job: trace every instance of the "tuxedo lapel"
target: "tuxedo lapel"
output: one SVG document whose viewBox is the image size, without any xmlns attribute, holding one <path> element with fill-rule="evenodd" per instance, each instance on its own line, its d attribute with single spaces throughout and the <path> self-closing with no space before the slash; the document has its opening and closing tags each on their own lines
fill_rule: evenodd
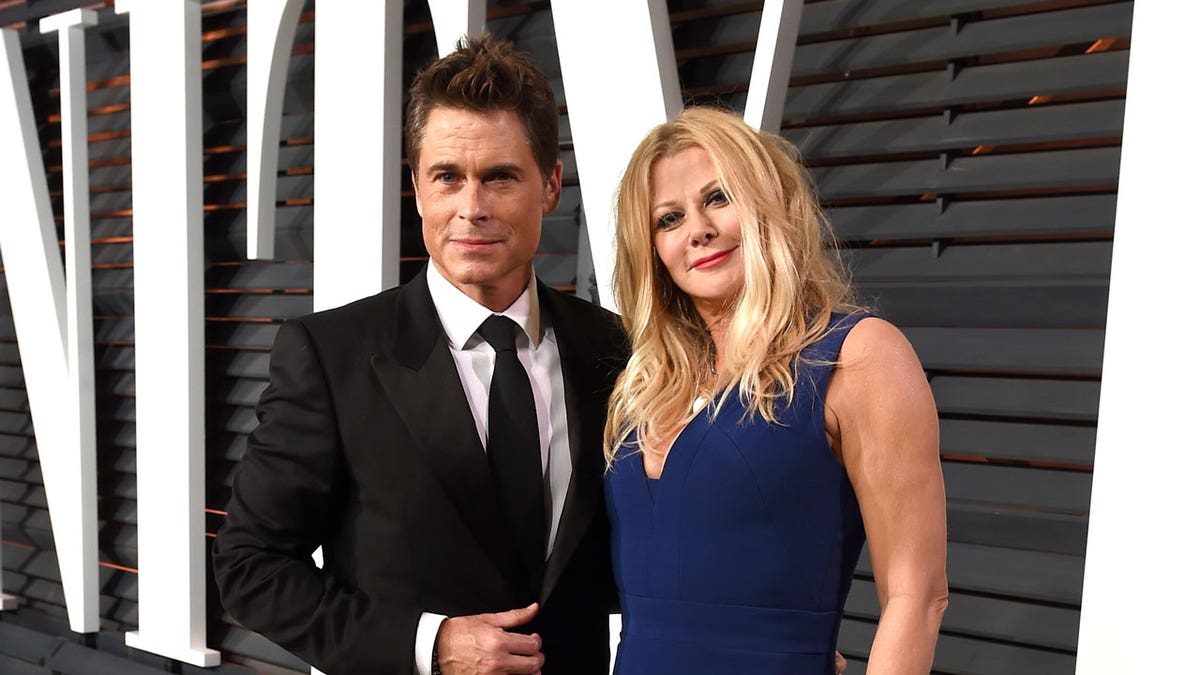
<svg viewBox="0 0 1200 675">
<path fill-rule="evenodd" d="M 562 372 L 572 468 L 572 473 L 554 546 L 547 564 L 540 600 L 544 602 L 550 594 L 591 522 L 600 497 L 603 466 L 601 443 L 605 405 L 603 384 L 597 376 L 596 353 L 592 346 L 595 335 L 589 335 L 590 321 L 580 321 L 567 302 L 555 292 L 538 283 L 540 308 L 550 320 L 554 329 Z"/>
<path fill-rule="evenodd" d="M 419 276 L 399 292 L 395 346 L 391 353 L 375 354 L 371 360 L 373 369 L 392 406 L 416 440 L 417 451 L 429 465 L 481 546 L 507 578 L 516 578 L 514 550 L 507 538 L 507 529 L 499 516 L 497 499 L 485 453 L 480 443 L 471 411 L 423 276 Z"/>
</svg>

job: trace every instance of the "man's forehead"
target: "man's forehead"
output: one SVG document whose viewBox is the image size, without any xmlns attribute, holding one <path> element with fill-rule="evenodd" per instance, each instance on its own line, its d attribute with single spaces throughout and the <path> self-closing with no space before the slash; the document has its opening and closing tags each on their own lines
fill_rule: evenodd
<svg viewBox="0 0 1200 675">
<path fill-rule="evenodd" d="M 468 162 L 511 164 L 535 161 L 523 126 L 514 112 L 505 110 L 482 112 L 445 108 L 435 108 L 430 114 L 420 151 L 420 162 L 423 169 L 435 165 L 451 164 L 455 165 Z"/>
</svg>

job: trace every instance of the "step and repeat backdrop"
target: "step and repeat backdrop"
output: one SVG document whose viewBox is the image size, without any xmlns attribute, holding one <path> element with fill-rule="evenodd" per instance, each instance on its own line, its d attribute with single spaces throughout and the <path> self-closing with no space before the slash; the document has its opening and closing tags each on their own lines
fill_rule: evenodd
<svg viewBox="0 0 1200 675">
<path fill-rule="evenodd" d="M 804 3 L 780 124 L 813 175 L 862 298 L 903 329 L 923 361 L 938 404 L 949 511 L 949 606 L 933 670 L 954 674 L 1073 673 L 1075 666 L 1133 2 L 1106 0 L 814 0 Z M 16 35 L 60 245 L 65 238 L 63 133 L 59 35 L 39 30 L 41 18 L 80 7 L 95 10 L 81 61 L 85 79 L 95 380 L 99 625 L 82 634 L 71 630 L 21 355 L 9 301 L 8 274 L 0 274 L 0 505 L 4 592 L 14 599 L 0 615 L 0 672 L 307 672 L 307 665 L 223 615 L 210 578 L 205 581 L 207 647 L 220 652 L 221 664 L 207 670 L 126 646 L 125 634 L 139 625 L 138 454 L 135 431 L 134 252 L 130 53 L 131 17 L 109 2 L 0 0 L 0 26 Z M 266 384 L 269 349 L 280 322 L 312 311 L 314 282 L 314 103 L 315 29 L 321 1 L 304 4 L 292 41 L 282 98 L 273 259 L 247 258 L 247 0 L 209 0 L 199 4 L 203 201 L 204 541 L 221 525 L 231 477 L 256 421 L 253 408 Z M 559 92 L 565 188 L 560 208 L 546 220 L 535 270 L 549 284 L 597 299 L 602 288 L 593 267 L 550 1 L 489 1 L 486 28 L 534 55 Z M 764 3 L 729 0 L 671 0 L 666 3 L 682 100 L 745 109 Z M 863 555 L 839 640 L 851 674 L 862 673 L 879 611 L 869 560 Z M 430 8 L 423 0 L 403 2 L 403 84 L 438 52 Z M 426 259 L 406 163 L 393 188 L 399 195 L 399 281 L 412 279 Z M 0 184 L 0 218 L 16 192 L 28 186 Z M 621 114 L 622 91 L 612 91 L 612 115 Z M 612 35 L 613 54 L 623 49 L 621 35 Z M 138 322 L 170 320 L 140 312 Z"/>
</svg>

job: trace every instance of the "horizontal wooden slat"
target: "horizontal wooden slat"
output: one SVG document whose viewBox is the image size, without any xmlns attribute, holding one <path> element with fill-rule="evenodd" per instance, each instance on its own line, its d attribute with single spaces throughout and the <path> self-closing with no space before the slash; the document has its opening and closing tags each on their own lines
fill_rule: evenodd
<svg viewBox="0 0 1200 675">
<path fill-rule="evenodd" d="M 827 212 L 838 238 L 850 242 L 873 242 L 884 243 L 890 240 L 998 238 L 1054 235 L 1067 236 L 1090 233 L 1111 235 L 1114 227 L 1116 194 L 1093 195 L 974 201 L 950 201 L 942 206 L 932 202 L 914 204 L 831 208 Z"/>
<path fill-rule="evenodd" d="M 952 597 L 957 592 L 964 591 L 1048 604 L 1078 608 L 1081 599 L 1083 563 L 1082 557 L 950 541 L 947 547 L 947 574 Z M 855 572 L 863 576 L 870 576 L 870 557 L 864 551 Z"/>
<path fill-rule="evenodd" d="M 1096 432 L 1094 428 L 1069 425 L 1037 424 L 1018 422 L 942 419 L 940 423 L 941 450 L 944 455 L 988 458 L 1000 460 L 1039 462 L 1090 467 L 1094 457 Z"/>
<path fill-rule="evenodd" d="M 884 317 L 904 326 L 1029 327 L 1050 328 L 1104 327 L 1108 289 L 1107 278 L 1077 280 L 1002 281 L 910 282 L 898 281 L 857 283 L 857 289 L 861 297 L 876 307 Z"/>
<path fill-rule="evenodd" d="M 1079 610 L 1024 603 L 963 592 L 954 594 L 943 620 L 942 629 L 961 634 L 1059 649 L 1073 649 L 1077 637 L 1079 618 Z M 880 610 L 875 583 L 866 579 L 855 580 L 848 595 L 845 612 L 848 617 L 873 620 L 878 618 Z"/>
<path fill-rule="evenodd" d="M 1103 352 L 1104 333 L 1099 330 L 943 328 L 914 327 L 903 330 L 926 369 L 961 371 L 1062 374 L 1099 377 Z"/>
<path fill-rule="evenodd" d="M 1033 511 L 1080 515 L 1086 514 L 1089 508 L 1091 478 L 1090 474 L 1074 471 L 995 465 L 976 463 L 943 462 L 943 472 L 948 500 L 977 506 L 988 505 L 1000 508 L 1013 507 Z"/>
<path fill-rule="evenodd" d="M 930 382 L 940 413 L 1022 418 L 1066 420 L 1095 423 L 1098 408 L 1099 383 L 1088 381 L 1070 381 L 1017 378 L 964 377 L 935 375 Z"/>
<path fill-rule="evenodd" d="M 1038 511 L 1020 507 L 1008 507 L 951 501 L 948 507 L 948 537 L 950 541 L 1023 550 L 1082 556 L 1086 553 L 1087 515 Z"/>
<path fill-rule="evenodd" d="M 799 29 L 799 41 L 806 42 L 830 32 L 851 32 L 863 28 L 877 29 L 881 26 L 933 20 L 945 20 L 955 16 L 968 16 L 972 13 L 1001 10 L 1014 10 L 1031 5 L 1029 0 L 923 0 L 919 3 L 908 0 L 828 0 L 821 2 L 810 2 L 805 5 Z M 683 32 L 683 40 L 693 36 L 710 45 L 729 45 L 756 40 L 761 13 L 755 5 L 741 0 L 691 0 L 672 15 L 676 33 Z M 681 46 L 681 39 L 676 37 L 676 46 Z"/>
<path fill-rule="evenodd" d="M 1058 651 L 1042 650 L 1000 642 L 988 642 L 959 637 L 955 635 L 940 635 L 932 672 L 960 675 L 1011 675 L 1015 673 L 1037 673 L 1041 675 L 1070 675 L 1074 672 L 1075 656 Z M 838 646 L 848 654 L 863 659 L 868 655 L 876 627 L 871 623 L 846 618 L 842 623 Z M 857 672 L 865 672 L 860 665 L 856 665 Z M 847 674 L 852 675 L 848 668 Z"/>
<path fill-rule="evenodd" d="M 979 21 L 972 21 L 900 32 L 798 45 L 793 53 L 792 78 L 809 78 L 832 75 L 840 79 L 843 73 L 911 64 L 926 64 L 1070 44 L 1091 42 L 1104 38 L 1122 38 L 1130 35 L 1132 3 L 1119 3 Z M 714 85 L 745 84 L 753 59 L 751 51 L 697 59 L 688 66 L 706 71 Z"/>
<path fill-rule="evenodd" d="M 1111 265 L 1112 242 L 1093 242 L 996 244 L 992 245 L 948 246 L 934 254 L 929 246 L 914 246 L 852 249 L 843 252 L 843 257 L 852 269 L 856 280 L 869 283 L 897 280 L 908 281 L 985 281 L 1027 282 L 1033 280 L 1106 279 Z"/>
<path fill-rule="evenodd" d="M 816 183 L 819 196 L 826 200 L 838 200 L 948 193 L 953 194 L 988 193 L 1055 189 L 1063 191 L 1116 185 L 1119 166 L 1119 148 L 1097 148 L 1093 149 L 1063 150 L 1003 155 L 986 155 L 951 158 L 945 166 L 938 159 L 812 168 L 811 173 Z"/>
<path fill-rule="evenodd" d="M 953 75 L 943 70 L 820 83 L 807 83 L 789 90 L 783 114 L 786 128 L 812 119 L 940 109 L 996 102 L 1027 100 L 1035 96 L 1049 97 L 1123 90 L 1128 63 L 1128 52 L 1114 51 L 1016 62 L 965 67 Z M 744 108 L 744 95 L 731 96 L 731 105 Z"/>
<path fill-rule="evenodd" d="M 787 129 L 784 135 L 799 148 L 802 157 L 809 161 L 859 156 L 950 151 L 969 151 L 979 146 L 996 146 L 1086 139 L 1119 137 L 1122 133 L 1124 100 L 1056 105 L 1036 105 L 1013 109 L 959 114 L 948 121 L 943 114 L 893 120 Z"/>
</svg>

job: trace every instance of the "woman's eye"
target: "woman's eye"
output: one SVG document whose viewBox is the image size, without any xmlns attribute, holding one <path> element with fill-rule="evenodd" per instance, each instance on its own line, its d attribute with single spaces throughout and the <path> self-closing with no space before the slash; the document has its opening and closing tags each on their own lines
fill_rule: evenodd
<svg viewBox="0 0 1200 675">
<path fill-rule="evenodd" d="M 720 189 L 716 189 L 708 194 L 705 199 L 705 206 L 721 206 L 728 203 L 725 193 Z"/>
<path fill-rule="evenodd" d="M 660 215 L 657 220 L 657 225 L 658 229 L 672 229 L 681 223 L 683 219 L 683 214 L 680 212 L 674 211 Z"/>
</svg>

